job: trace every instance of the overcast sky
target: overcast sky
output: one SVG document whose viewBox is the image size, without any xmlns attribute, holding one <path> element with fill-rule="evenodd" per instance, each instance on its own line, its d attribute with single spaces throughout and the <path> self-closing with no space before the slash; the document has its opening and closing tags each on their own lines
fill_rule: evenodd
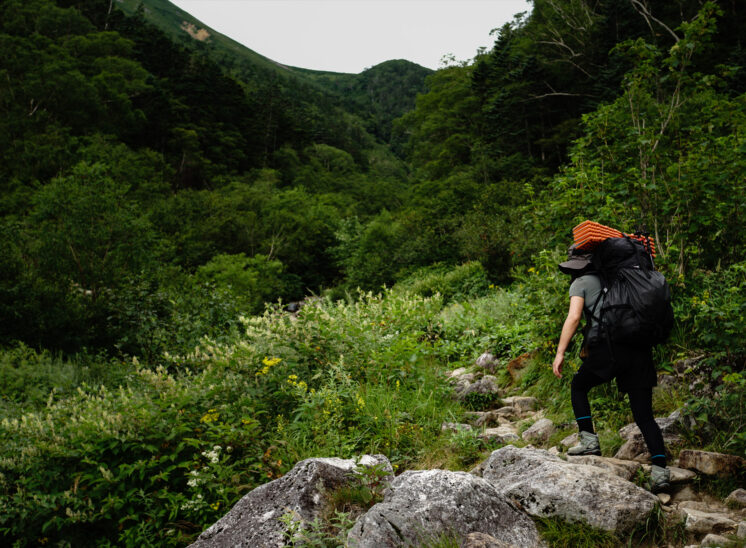
<svg viewBox="0 0 746 548">
<path fill-rule="evenodd" d="M 443 55 L 453 54 L 457 60 L 472 60 L 480 46 L 491 47 L 494 40 L 489 31 L 513 19 L 513 14 L 532 9 L 526 0 L 170 0 L 207 25 L 263 55 L 283 64 L 319 70 L 356 73 L 384 61 L 392 59 L 406 59 L 433 69 L 439 68 Z"/>
</svg>

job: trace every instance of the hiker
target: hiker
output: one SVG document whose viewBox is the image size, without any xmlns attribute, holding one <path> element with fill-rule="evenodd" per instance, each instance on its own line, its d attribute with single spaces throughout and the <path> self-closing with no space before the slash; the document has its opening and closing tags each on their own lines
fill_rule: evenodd
<svg viewBox="0 0 746 548">
<path fill-rule="evenodd" d="M 659 427 L 654 418 L 652 408 L 652 389 L 658 382 L 652 356 L 652 344 L 638 345 L 610 343 L 588 347 L 585 340 L 581 352 L 582 365 L 573 377 L 571 385 L 571 402 L 579 430 L 579 444 L 569 449 L 567 455 L 601 455 L 598 436 L 594 431 L 588 393 L 590 389 L 615 378 L 620 391 L 627 393 L 634 419 L 642 434 L 652 457 L 651 479 L 649 487 L 654 494 L 670 489 L 670 472 L 666 467 L 666 458 L 663 438 Z M 553 366 L 553 373 L 561 379 L 565 353 L 585 311 L 586 333 L 595 321 L 594 313 L 603 294 L 602 280 L 594 270 L 591 253 L 579 252 L 571 245 L 567 261 L 560 264 L 560 269 L 571 276 L 569 312 L 563 326 Z"/>
</svg>

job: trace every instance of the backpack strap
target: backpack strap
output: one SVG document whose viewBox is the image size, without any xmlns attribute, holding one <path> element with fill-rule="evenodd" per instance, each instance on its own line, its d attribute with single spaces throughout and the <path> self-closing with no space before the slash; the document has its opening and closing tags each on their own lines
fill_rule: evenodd
<svg viewBox="0 0 746 548">
<path fill-rule="evenodd" d="M 602 282 L 602 292 L 595 302 L 592 310 L 584 306 L 584 312 L 590 312 L 590 319 L 596 321 L 599 329 L 607 343 L 610 359 L 615 366 L 616 362 L 611 341 L 611 335 L 608 329 L 603 322 L 603 313 L 605 309 L 601 308 L 600 314 L 596 317 L 595 312 L 599 305 L 602 299 L 608 293 L 608 286 L 605 279 L 601 276 Z M 584 337 L 586 334 L 586 329 L 590 331 L 590 320 L 589 320 L 584 331 Z"/>
</svg>

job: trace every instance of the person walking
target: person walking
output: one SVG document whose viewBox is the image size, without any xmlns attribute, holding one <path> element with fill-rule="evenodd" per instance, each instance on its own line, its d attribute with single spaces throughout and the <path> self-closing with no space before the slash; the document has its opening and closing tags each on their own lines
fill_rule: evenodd
<svg viewBox="0 0 746 548">
<path fill-rule="evenodd" d="M 670 472 L 666 465 L 667 461 L 662 433 L 654 418 L 652 408 L 652 389 L 658 382 L 652 356 L 652 345 L 637 346 L 614 344 L 599 344 L 589 347 L 584 343 L 581 352 L 582 364 L 571 380 L 571 401 L 579 431 L 579 444 L 569 449 L 567 455 L 601 455 L 599 440 L 594 430 L 588 394 L 592 388 L 615 379 L 619 390 L 627 394 L 634 419 L 642 434 L 651 455 L 652 465 L 649 487 L 654 494 L 670 489 Z M 553 373 L 561 379 L 564 362 L 564 356 L 585 312 L 586 332 L 593 326 L 595 310 L 600 307 L 603 297 L 602 280 L 594 270 L 591 253 L 580 253 L 572 245 L 568 253 L 568 260 L 559 265 L 561 271 L 571 276 L 569 310 L 563 326 L 553 366 Z"/>
</svg>

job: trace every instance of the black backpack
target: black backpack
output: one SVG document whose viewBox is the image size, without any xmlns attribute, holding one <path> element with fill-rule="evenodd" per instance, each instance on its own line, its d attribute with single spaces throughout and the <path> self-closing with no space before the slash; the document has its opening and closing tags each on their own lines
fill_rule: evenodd
<svg viewBox="0 0 746 548">
<path fill-rule="evenodd" d="M 673 312 L 669 285 L 662 274 L 656 271 L 650 254 L 642 242 L 625 237 L 619 238 L 608 238 L 597 246 L 593 254 L 593 268 L 602 279 L 603 293 L 592 310 L 586 309 L 587 314 L 595 320 L 588 332 L 586 342 L 590 347 L 602 343 L 618 343 L 637 346 L 650 346 L 662 343 L 668 338 L 673 326 Z M 602 303 L 597 313 L 598 303 Z"/>
</svg>

